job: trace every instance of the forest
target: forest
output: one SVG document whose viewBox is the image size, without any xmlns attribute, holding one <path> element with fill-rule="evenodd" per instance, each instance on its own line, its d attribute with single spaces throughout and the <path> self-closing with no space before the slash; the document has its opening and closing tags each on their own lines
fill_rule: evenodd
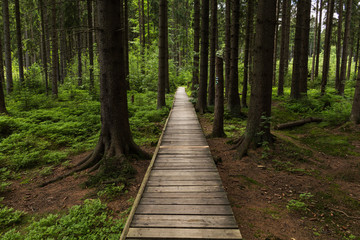
<svg viewBox="0 0 360 240">
<path fill-rule="evenodd" d="M 1 0 L 0 9 L 0 239 L 119 239 L 132 205 L 156 147 L 173 104 L 174 94 L 178 87 L 184 87 L 195 109 L 221 178 L 243 239 L 360 239 L 360 1 L 355 0 L 61 0 Z"/>
</svg>

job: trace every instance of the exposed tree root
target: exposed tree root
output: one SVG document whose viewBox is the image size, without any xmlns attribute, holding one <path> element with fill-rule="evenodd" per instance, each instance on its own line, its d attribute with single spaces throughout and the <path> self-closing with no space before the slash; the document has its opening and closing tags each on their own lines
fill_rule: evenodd
<svg viewBox="0 0 360 240">
<path fill-rule="evenodd" d="M 235 145 L 230 149 L 233 150 L 237 150 L 238 152 L 238 157 L 241 158 L 247 154 L 248 149 L 252 146 L 255 148 L 256 148 L 262 145 L 261 143 L 265 141 L 271 144 L 275 141 L 275 136 L 272 134 L 266 138 L 263 137 L 265 136 L 255 137 L 248 137 L 244 134 L 234 142 Z"/>
</svg>

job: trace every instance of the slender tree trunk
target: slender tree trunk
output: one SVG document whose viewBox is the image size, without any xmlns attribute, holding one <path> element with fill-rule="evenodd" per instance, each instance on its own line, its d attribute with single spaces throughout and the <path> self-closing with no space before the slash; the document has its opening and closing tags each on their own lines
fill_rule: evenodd
<svg viewBox="0 0 360 240">
<path fill-rule="evenodd" d="M 77 4 L 78 16 L 78 24 L 79 28 L 77 31 L 77 48 L 78 66 L 78 86 L 80 86 L 83 84 L 82 81 L 82 57 L 81 44 L 81 40 L 82 40 L 80 27 L 81 25 L 81 16 L 80 18 L 81 10 L 81 2 L 82 1 L 78 0 Z"/>
<path fill-rule="evenodd" d="M 251 90 L 251 95 L 249 112 L 246 130 L 244 135 L 241 139 L 239 147 L 237 148 L 240 157 L 246 154 L 247 150 L 252 142 L 256 146 L 265 141 L 271 144 L 272 140 L 272 137 L 270 133 L 270 122 L 265 120 L 270 118 L 271 114 L 272 78 L 274 42 L 274 38 L 276 21 L 276 0 L 259 0 L 256 27 L 256 36 L 254 50 L 254 63 L 256 70 L 253 74 L 254 80 Z"/>
<path fill-rule="evenodd" d="M 278 33 L 278 26 L 279 14 L 280 0 L 277 0 L 276 7 L 276 23 L 275 30 L 274 45 L 274 49 L 273 58 L 274 56 L 273 65 L 273 75 L 272 79 L 273 85 L 274 87 L 276 84 L 276 76 L 277 58 L 277 51 Z"/>
<path fill-rule="evenodd" d="M 52 6 L 52 42 L 51 40 L 52 46 L 52 92 L 53 96 L 57 97 L 58 93 L 58 92 L 59 71 L 58 73 L 59 67 L 58 47 L 58 43 L 57 28 L 56 30 L 57 24 L 56 9 L 57 1 L 55 0 L 51 0 Z"/>
<path fill-rule="evenodd" d="M 330 42 L 332 31 L 332 23 L 334 11 L 334 0 L 329 0 L 327 12 L 326 28 L 325 37 L 324 55 L 323 62 L 322 78 L 321 87 L 321 95 L 324 95 L 327 83 L 328 77 L 329 68 L 330 52 L 330 46 L 331 48 Z"/>
<path fill-rule="evenodd" d="M 351 113 L 350 120 L 355 123 L 358 124 L 360 123 L 360 69 L 358 69 L 358 73 L 356 81 L 355 93 L 354 95 L 352 109 Z M 360 65 L 359 66 L 360 68 Z"/>
<path fill-rule="evenodd" d="M 358 37 L 357 42 L 356 49 L 355 64 L 355 69 L 354 78 L 356 78 L 356 76 L 358 68 L 359 52 L 360 37 L 359 36 L 360 35 L 358 32 Z"/>
<path fill-rule="evenodd" d="M 340 64 L 342 56 L 341 55 L 341 48 L 342 30 L 342 24 L 343 16 L 342 18 L 343 12 L 343 2 L 342 0 L 338 0 L 338 25 L 337 36 L 336 55 L 336 69 L 335 88 L 337 89 L 341 88 L 340 87 Z"/>
<path fill-rule="evenodd" d="M 89 91 L 92 95 L 93 94 L 95 93 L 94 88 L 94 60 L 93 41 L 93 30 L 92 7 L 92 0 L 87 0 L 87 9 L 88 15 L 87 22 L 89 31 L 88 34 L 88 41 L 89 61 Z M 128 65 L 125 70 L 126 74 L 127 73 Z M 126 28 L 125 26 L 125 30 L 126 32 Z"/>
<path fill-rule="evenodd" d="M 352 37 L 350 45 L 350 51 L 349 51 L 350 53 L 349 58 L 347 71 L 347 75 L 346 80 L 349 80 L 350 79 L 351 69 L 352 63 L 353 53 L 353 49 L 351 48 L 353 48 L 352 44 L 353 46 L 353 41 L 354 41 Z"/>
<path fill-rule="evenodd" d="M 145 7 L 144 0 L 141 0 L 142 8 L 141 6 L 142 12 L 141 16 L 142 20 L 141 19 L 142 23 L 142 27 L 143 41 L 142 46 L 143 44 L 143 48 L 145 51 L 146 43 L 146 33 L 145 18 Z"/>
<path fill-rule="evenodd" d="M 250 0 L 247 4 L 247 14 L 246 25 L 245 42 L 244 63 L 244 72 L 243 85 L 241 103 L 242 101 L 242 107 L 247 107 L 247 94 L 249 74 L 249 69 L 250 51 L 251 47 L 250 46 L 251 38 L 253 31 L 252 32 L 253 26 L 254 5 L 255 4 L 251 1 Z"/>
<path fill-rule="evenodd" d="M 19 0 L 15 0 L 15 11 L 16 27 L 17 43 L 18 55 L 19 73 L 19 77 L 20 83 L 23 83 L 24 81 L 24 75 L 23 56 L 22 45 L 21 26 L 20 11 Z"/>
<path fill-rule="evenodd" d="M 319 23 L 317 33 L 318 31 L 317 39 L 316 56 L 315 74 L 315 78 L 318 77 L 319 70 L 319 66 L 320 50 L 321 37 L 322 21 L 322 16 L 323 4 L 323 0 L 321 0 L 320 3 L 320 12 Z"/>
<path fill-rule="evenodd" d="M 285 72 L 288 56 L 289 58 L 289 33 L 290 27 L 287 20 L 291 16 L 288 16 L 288 10 L 291 6 L 290 0 L 283 0 L 282 11 L 282 21 L 281 38 L 280 59 L 279 73 L 278 88 L 278 95 L 280 96 L 284 94 L 283 90 L 284 84 L 285 75 L 286 71 Z"/>
<path fill-rule="evenodd" d="M 46 45 L 46 33 L 45 28 L 44 9 L 44 5 L 43 0 L 39 0 L 40 7 L 40 11 L 41 25 L 42 33 L 41 37 L 42 37 L 43 59 L 42 58 L 44 73 L 45 79 L 45 83 L 46 93 L 48 96 L 48 67 L 47 63 L 48 61 L 48 57 L 47 53 L 48 53 Z"/>
<path fill-rule="evenodd" d="M 166 37 L 165 46 L 166 61 L 165 62 L 165 87 L 166 93 L 170 93 L 170 89 L 169 72 L 169 65 L 168 61 L 169 57 L 169 48 L 168 37 L 169 33 L 168 28 L 168 21 L 169 20 L 165 21 L 165 28 L 166 32 L 165 37 Z M 165 18 L 168 19 L 168 5 L 166 5 Z"/>
<path fill-rule="evenodd" d="M 147 0 L 147 19 L 148 23 L 147 23 L 148 39 L 148 44 L 150 47 L 151 43 L 150 28 L 150 0 Z M 127 2 L 126 0 L 125 2 Z"/>
<path fill-rule="evenodd" d="M 165 99 L 166 76 L 167 72 L 166 69 L 167 65 L 166 62 L 168 61 L 167 56 L 166 42 L 167 40 L 167 28 L 166 30 L 167 24 L 166 25 L 167 19 L 167 0 L 160 0 L 159 9 L 159 71 L 158 86 L 157 107 L 159 109 L 165 106 L 166 106 Z"/>
<path fill-rule="evenodd" d="M 194 0 L 194 48 L 193 67 L 192 86 L 192 88 L 193 92 L 196 88 L 195 86 L 199 84 L 199 60 L 200 40 L 200 0 Z"/>
<path fill-rule="evenodd" d="M 207 92 L 208 64 L 209 30 L 209 0 L 202 0 L 201 17 L 201 45 L 200 68 L 200 79 L 199 84 L 198 99 L 196 108 L 201 114 L 205 113 L 206 109 L 206 104 L 207 100 L 206 95 Z"/>
<path fill-rule="evenodd" d="M 214 105 L 215 97 L 215 60 L 216 56 L 217 38 L 217 0 L 211 0 L 211 29 L 210 50 L 210 70 L 209 77 L 208 98 L 208 105 L 210 106 Z"/>
<path fill-rule="evenodd" d="M 351 18 L 352 4 L 352 0 L 347 0 L 346 9 L 346 13 L 345 28 L 343 44 L 343 53 L 341 61 L 340 78 L 340 80 L 337 86 L 337 92 L 339 95 L 343 95 L 345 86 L 346 76 L 347 57 L 348 51 L 348 43 L 350 36 L 350 28 Z"/>
<path fill-rule="evenodd" d="M 223 60 L 222 58 L 217 56 L 216 59 L 216 77 L 215 88 L 216 90 L 215 99 L 214 120 L 213 125 L 212 136 L 215 137 L 222 137 L 226 136 L 224 130 L 223 126 L 224 104 L 224 85 Z"/>
<path fill-rule="evenodd" d="M 302 94 L 306 94 L 307 90 L 308 63 L 308 54 L 309 36 L 310 20 L 311 0 L 305 0 L 303 1 L 298 1 L 297 12 L 296 26 L 295 39 L 294 54 L 293 69 L 291 91 L 291 97 L 295 99 L 299 99 Z"/>
<path fill-rule="evenodd" d="M 30 59 L 29 52 L 27 51 L 25 51 L 25 67 L 26 69 L 30 67 L 31 63 L 30 64 Z M 25 41 L 29 41 L 30 40 L 27 27 L 25 27 L 24 34 Z M 40 51 L 41 53 L 41 49 L 40 47 Z"/>
<path fill-rule="evenodd" d="M 5 103 L 5 99 L 3 85 L 5 79 L 4 78 L 4 74 L 3 57 L 2 41 L 2 37 L 0 34 L 0 114 L 7 114 L 7 111 Z"/>
<path fill-rule="evenodd" d="M 227 99 L 229 96 L 229 92 L 230 74 L 231 54 L 231 0 L 226 0 L 225 19 L 225 95 Z"/>
<path fill-rule="evenodd" d="M 5 57 L 6 77 L 6 86 L 7 94 L 10 94 L 13 90 L 12 66 L 11 53 L 10 31 L 9 13 L 8 0 L 3 0 L 3 11 L 4 31 L 4 41 Z"/>
<path fill-rule="evenodd" d="M 228 109 L 232 114 L 236 115 L 240 115 L 241 111 L 241 107 L 240 102 L 238 84 L 238 63 L 239 41 L 239 28 L 240 22 L 239 24 L 240 16 L 240 0 L 234 0 L 232 8 L 233 10 L 232 15 L 231 47 L 231 56 L 230 75 L 229 90 L 228 105 Z"/>
<path fill-rule="evenodd" d="M 317 48 L 316 44 L 317 44 L 318 20 L 319 4 L 319 0 L 317 0 L 316 7 L 316 12 L 315 25 L 314 34 L 313 51 L 312 64 L 311 77 L 311 81 L 314 81 L 315 77 L 315 69 L 316 55 L 318 51 Z M 320 26 L 319 26 L 320 28 L 322 27 Z"/>
</svg>

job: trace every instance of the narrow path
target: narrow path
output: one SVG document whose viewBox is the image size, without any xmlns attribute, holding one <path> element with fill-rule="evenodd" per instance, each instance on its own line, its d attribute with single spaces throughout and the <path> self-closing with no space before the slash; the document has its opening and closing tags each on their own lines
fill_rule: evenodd
<svg viewBox="0 0 360 240">
<path fill-rule="evenodd" d="M 175 101 L 156 152 L 143 183 L 143 187 L 140 191 L 132 212 L 129 217 L 121 239 L 242 239 L 240 232 L 236 223 L 219 175 L 200 125 L 193 107 L 189 100 L 184 88 L 178 88 L 175 97 Z"/>
</svg>

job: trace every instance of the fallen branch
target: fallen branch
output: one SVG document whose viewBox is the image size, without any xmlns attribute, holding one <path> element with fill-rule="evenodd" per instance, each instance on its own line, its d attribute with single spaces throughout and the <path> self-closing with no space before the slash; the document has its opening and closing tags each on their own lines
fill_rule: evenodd
<svg viewBox="0 0 360 240">
<path fill-rule="evenodd" d="M 297 121 L 290 122 L 277 125 L 273 128 L 276 130 L 280 130 L 289 128 L 299 126 L 301 126 L 307 123 L 316 122 L 320 122 L 324 119 L 319 118 L 315 118 L 311 117 L 309 118 L 308 118 Z"/>
<path fill-rule="evenodd" d="M 360 217 L 351 216 L 344 212 L 344 211 L 338 209 L 332 208 L 328 208 L 330 209 L 337 212 L 341 213 L 347 217 L 348 218 L 360 220 Z"/>
</svg>

